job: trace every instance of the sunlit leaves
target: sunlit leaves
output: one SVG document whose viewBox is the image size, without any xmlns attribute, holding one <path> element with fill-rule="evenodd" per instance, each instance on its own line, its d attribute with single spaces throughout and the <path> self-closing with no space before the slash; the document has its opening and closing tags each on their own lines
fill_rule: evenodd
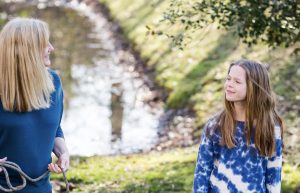
<svg viewBox="0 0 300 193">
<path fill-rule="evenodd" d="M 182 26 L 183 34 L 188 31 L 201 29 L 212 23 L 217 23 L 219 28 L 228 29 L 232 28 L 242 41 L 250 46 L 260 41 L 264 42 L 271 47 L 283 46 L 288 47 L 299 41 L 300 35 L 299 31 L 300 27 L 300 3 L 295 0 L 278 1 L 264 0 L 245 0 L 241 1 L 233 0 L 209 0 L 198 1 L 178 0 L 172 0 L 167 11 L 164 13 L 162 22 L 168 22 L 172 25 L 176 24 Z M 163 32 L 176 41 L 175 45 L 179 45 L 184 39 L 184 37 L 177 39 L 170 35 L 170 32 Z"/>
</svg>

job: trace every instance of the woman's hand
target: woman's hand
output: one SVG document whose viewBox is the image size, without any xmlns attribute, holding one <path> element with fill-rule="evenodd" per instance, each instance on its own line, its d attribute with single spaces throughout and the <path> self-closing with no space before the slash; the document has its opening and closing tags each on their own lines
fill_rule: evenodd
<svg viewBox="0 0 300 193">
<path fill-rule="evenodd" d="M 48 165 L 48 169 L 50 172 L 61 173 L 62 173 L 62 171 L 66 172 L 68 170 L 69 166 L 69 154 L 67 153 L 63 153 L 65 154 L 61 154 L 58 159 L 56 164 L 51 163 L 49 164 Z"/>
<path fill-rule="evenodd" d="M 0 159 L 0 163 L 6 161 L 7 159 L 7 157 Z M 0 167 L 0 172 L 2 172 L 2 169 Z"/>
</svg>

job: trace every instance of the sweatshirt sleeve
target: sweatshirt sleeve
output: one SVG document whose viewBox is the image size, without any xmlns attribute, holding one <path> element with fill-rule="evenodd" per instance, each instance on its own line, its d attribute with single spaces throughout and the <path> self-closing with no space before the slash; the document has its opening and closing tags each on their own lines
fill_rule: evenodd
<svg viewBox="0 0 300 193">
<path fill-rule="evenodd" d="M 280 193 L 281 191 L 281 181 L 282 161 L 282 143 L 280 127 L 275 126 L 276 144 L 276 148 L 275 152 L 273 156 L 268 158 L 267 162 L 266 177 L 266 185 L 267 193 Z"/>
<path fill-rule="evenodd" d="M 60 104 L 59 103 L 60 107 L 60 118 L 59 125 L 57 129 L 56 136 L 54 137 L 59 137 L 64 138 L 64 135 L 62 129 L 60 125 L 61 125 L 61 122 L 63 113 L 64 103 L 63 105 L 64 100 L 64 96 L 63 91 L 61 88 L 59 94 L 60 95 L 59 98 L 59 100 L 58 100 Z"/>
<path fill-rule="evenodd" d="M 208 122 L 204 127 L 202 133 L 201 141 L 198 154 L 194 175 L 193 192 L 196 193 L 208 193 L 210 189 L 209 184 L 209 180 L 213 167 L 213 143 L 211 138 L 206 135 L 208 128 L 209 130 L 210 121 L 208 121 Z"/>
<path fill-rule="evenodd" d="M 56 93 L 57 101 L 56 99 L 57 103 L 59 110 L 58 110 L 60 114 L 59 113 L 60 118 L 56 132 L 56 133 L 55 137 L 59 137 L 64 138 L 64 134 L 60 125 L 61 125 L 62 115 L 63 115 L 64 101 L 64 94 L 63 92 L 61 80 L 59 76 L 54 70 L 50 69 L 48 69 L 53 78 L 53 81 L 57 95 Z"/>
</svg>

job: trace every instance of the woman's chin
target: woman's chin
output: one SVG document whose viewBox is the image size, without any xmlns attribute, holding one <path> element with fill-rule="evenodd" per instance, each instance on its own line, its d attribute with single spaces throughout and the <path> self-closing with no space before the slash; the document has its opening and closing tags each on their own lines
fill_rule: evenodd
<svg viewBox="0 0 300 193">
<path fill-rule="evenodd" d="M 50 62 L 46 62 L 44 63 L 46 67 L 47 67 L 51 66 L 51 62 L 49 61 Z"/>
</svg>

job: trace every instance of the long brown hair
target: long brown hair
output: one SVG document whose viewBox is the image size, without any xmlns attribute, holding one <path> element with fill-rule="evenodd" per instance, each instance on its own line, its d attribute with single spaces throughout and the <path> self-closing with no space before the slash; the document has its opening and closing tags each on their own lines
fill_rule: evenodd
<svg viewBox="0 0 300 193">
<path fill-rule="evenodd" d="M 275 96 L 271 88 L 268 72 L 268 69 L 266 65 L 254 61 L 246 60 L 239 60 L 231 64 L 228 71 L 229 74 L 231 67 L 237 65 L 244 69 L 246 73 L 246 84 L 247 86 L 245 103 L 246 107 L 246 114 L 245 127 L 247 144 L 249 145 L 251 140 L 251 136 L 254 136 L 255 146 L 262 156 L 272 156 L 275 150 L 275 126 L 279 126 L 281 131 L 281 137 L 283 132 L 283 124 L 281 119 L 276 110 Z M 236 122 L 234 118 L 234 102 L 227 100 L 224 96 L 225 108 L 219 115 L 217 120 L 221 134 L 221 144 L 231 148 L 235 147 L 234 133 L 235 133 Z"/>
<path fill-rule="evenodd" d="M 24 112 L 33 110 L 34 109 L 39 109 L 48 108 L 50 105 L 50 94 L 55 90 L 52 80 L 52 78 L 45 66 L 44 59 L 44 50 L 49 42 L 49 32 L 47 24 L 41 20 L 29 18 L 15 18 L 7 23 L 3 28 L 0 34 L 0 98 L 4 109 L 10 111 Z"/>
</svg>

